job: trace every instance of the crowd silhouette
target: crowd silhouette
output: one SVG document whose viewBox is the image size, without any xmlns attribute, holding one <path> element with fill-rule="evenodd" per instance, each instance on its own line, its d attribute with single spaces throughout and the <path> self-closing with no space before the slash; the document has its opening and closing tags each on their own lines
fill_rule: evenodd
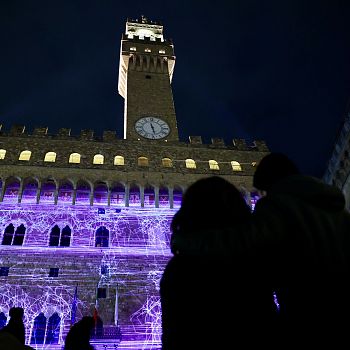
<svg viewBox="0 0 350 350">
<path fill-rule="evenodd" d="M 320 348 L 341 349 L 349 347 L 347 332 L 349 328 L 350 290 L 348 285 L 350 250 L 350 214 L 345 208 L 345 198 L 340 190 L 315 178 L 301 174 L 296 165 L 285 154 L 271 153 L 262 159 L 256 169 L 253 182 L 261 197 L 257 202 L 253 213 L 242 223 L 243 212 L 240 204 L 218 199 L 228 193 L 227 185 L 222 184 L 215 194 L 210 188 L 219 180 L 213 177 L 201 180 L 189 187 L 183 198 L 183 203 L 172 224 L 172 251 L 175 255 L 169 262 L 164 272 L 161 283 L 161 301 L 163 309 L 163 350 L 215 348 L 216 343 L 226 349 L 264 347 L 276 349 L 305 347 L 315 349 Z M 228 225 L 220 225 L 223 213 L 229 217 Z M 201 191 L 194 190 L 205 183 Z"/>
</svg>

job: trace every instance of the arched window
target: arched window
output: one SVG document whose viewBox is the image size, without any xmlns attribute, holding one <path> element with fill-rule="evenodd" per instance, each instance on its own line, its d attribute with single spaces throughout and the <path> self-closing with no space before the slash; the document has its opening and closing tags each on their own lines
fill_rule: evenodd
<svg viewBox="0 0 350 350">
<path fill-rule="evenodd" d="M 14 234 L 14 227 L 12 223 L 10 223 L 5 229 L 2 242 L 2 245 L 11 245 L 12 243 L 13 238 Z"/>
<path fill-rule="evenodd" d="M 108 247 L 109 245 L 109 231 L 103 226 L 99 228 L 98 228 L 96 232 L 95 241 L 95 247 Z"/>
<path fill-rule="evenodd" d="M 69 159 L 69 163 L 79 164 L 81 160 L 81 155 L 78 153 L 72 153 L 71 155 L 70 153 Z"/>
<path fill-rule="evenodd" d="M 31 339 L 30 343 L 33 344 L 44 344 L 44 341 L 46 329 L 46 323 L 47 319 L 42 312 L 34 319 L 34 323 L 32 331 Z"/>
<path fill-rule="evenodd" d="M 148 159 L 149 158 L 145 157 L 142 156 L 138 158 L 138 166 L 147 166 L 149 165 L 148 160 Z"/>
<path fill-rule="evenodd" d="M 60 235 L 60 228 L 56 224 L 51 230 L 49 242 L 49 246 L 57 246 L 59 245 Z"/>
<path fill-rule="evenodd" d="M 60 325 L 61 319 L 58 315 L 56 311 L 48 320 L 45 344 L 58 344 L 59 337 L 60 331 Z"/>
<path fill-rule="evenodd" d="M 0 149 L 0 160 L 5 159 L 6 151 L 5 149 Z"/>
<path fill-rule="evenodd" d="M 71 234 L 71 230 L 69 226 L 67 224 L 62 230 L 61 235 L 60 246 L 63 247 L 69 247 L 70 245 Z"/>
<path fill-rule="evenodd" d="M 172 161 L 170 158 L 163 158 L 162 161 L 162 166 L 165 167 L 171 167 L 173 166 Z"/>
<path fill-rule="evenodd" d="M 13 225 L 11 222 L 5 229 L 2 242 L 2 245 L 23 245 L 24 238 L 26 229 L 24 225 L 22 224 L 15 229 L 17 230 L 15 230 Z"/>
<path fill-rule="evenodd" d="M 155 203 L 155 194 L 153 186 L 149 185 L 146 185 L 144 189 L 144 206 L 147 207 L 154 207 Z"/>
<path fill-rule="evenodd" d="M 49 246 L 54 246 L 69 247 L 70 245 L 71 234 L 71 230 L 69 226 L 67 225 L 61 230 L 58 225 L 56 225 L 51 229 L 49 241 Z"/>
<path fill-rule="evenodd" d="M 95 156 L 94 154 L 93 160 L 93 164 L 104 164 L 104 156 L 100 154 L 96 154 Z"/>
<path fill-rule="evenodd" d="M 21 152 L 19 158 L 19 160 L 24 161 L 29 161 L 31 156 L 31 151 L 27 150 L 25 150 Z"/>
<path fill-rule="evenodd" d="M 125 165 L 124 162 L 124 157 L 122 156 L 115 156 L 114 159 L 114 165 L 121 166 Z"/>
<path fill-rule="evenodd" d="M 36 203 L 38 187 L 38 183 L 37 180 L 33 179 L 26 179 L 24 183 L 23 190 L 22 194 L 21 203 Z"/>
<path fill-rule="evenodd" d="M 192 169 L 196 169 L 196 164 L 194 160 L 192 159 L 186 159 L 186 168 Z"/>
<path fill-rule="evenodd" d="M 209 160 L 209 168 L 212 170 L 219 170 L 219 166 L 217 161 L 213 160 Z"/>
<path fill-rule="evenodd" d="M 5 326 L 7 322 L 7 318 L 4 313 L 5 312 L 0 312 L 0 330 Z"/>
<path fill-rule="evenodd" d="M 16 230 L 14 236 L 13 242 L 12 245 L 23 245 L 24 238 L 26 230 L 25 226 L 22 223 Z"/>
<path fill-rule="evenodd" d="M 111 190 L 110 204 L 112 205 L 116 205 L 123 206 L 125 203 L 125 189 L 123 185 L 119 183 L 118 183 L 114 185 L 113 186 Z"/>
<path fill-rule="evenodd" d="M 56 153 L 54 152 L 47 152 L 45 155 L 44 162 L 55 162 L 56 160 Z"/>
<path fill-rule="evenodd" d="M 231 161 L 232 170 L 235 171 L 242 171 L 242 169 L 240 163 L 236 161 Z"/>
</svg>

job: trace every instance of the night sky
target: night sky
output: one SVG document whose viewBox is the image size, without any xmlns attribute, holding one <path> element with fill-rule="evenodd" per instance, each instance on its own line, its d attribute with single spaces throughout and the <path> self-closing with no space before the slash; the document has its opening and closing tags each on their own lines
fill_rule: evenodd
<svg viewBox="0 0 350 350">
<path fill-rule="evenodd" d="M 265 139 L 271 151 L 280 151 L 289 154 L 306 173 L 321 177 L 325 170 L 350 100 L 350 1 L 323 0 L 229 1 L 171 1 L 51 0 L 0 0 L 0 121 L 6 131 L 14 124 L 23 124 L 30 134 L 34 127 L 47 126 L 53 135 L 61 127 L 71 128 L 74 135 L 79 134 L 81 129 L 94 129 L 96 135 L 102 135 L 102 130 L 116 130 L 119 137 L 123 136 L 123 100 L 117 91 L 120 40 L 127 18 L 138 18 L 142 15 L 163 23 L 165 37 L 173 40 L 177 59 L 174 72 L 173 91 L 181 141 L 186 141 L 189 135 L 200 135 L 207 144 L 212 137 L 223 137 L 228 144 L 235 138 L 243 138 L 250 142 L 256 139 Z"/>
</svg>

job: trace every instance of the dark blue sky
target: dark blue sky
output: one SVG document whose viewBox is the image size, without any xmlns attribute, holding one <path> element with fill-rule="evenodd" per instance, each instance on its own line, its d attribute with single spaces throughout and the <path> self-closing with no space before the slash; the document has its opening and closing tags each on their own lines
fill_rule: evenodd
<svg viewBox="0 0 350 350">
<path fill-rule="evenodd" d="M 166 38 L 173 39 L 177 58 L 173 83 L 173 90 L 181 140 L 187 140 L 189 135 L 201 135 L 206 143 L 213 137 L 223 137 L 228 144 L 233 138 L 264 139 L 272 151 L 282 151 L 290 155 L 305 172 L 317 176 L 323 175 L 350 99 L 350 1 L 297 0 L 183 1 L 133 1 L 128 3 L 115 0 L 68 0 L 54 1 L 2 0 L 0 4 L 0 119 L 6 130 L 13 124 L 25 124 L 29 133 L 35 126 L 48 126 L 50 134 L 62 127 L 71 127 L 73 134 L 79 134 L 81 129 L 94 129 L 98 136 L 104 130 L 116 130 L 120 138 L 123 134 L 123 98 L 117 94 L 117 82 L 120 41 L 127 17 L 136 18 L 142 14 L 149 18 L 163 23 Z"/>
</svg>

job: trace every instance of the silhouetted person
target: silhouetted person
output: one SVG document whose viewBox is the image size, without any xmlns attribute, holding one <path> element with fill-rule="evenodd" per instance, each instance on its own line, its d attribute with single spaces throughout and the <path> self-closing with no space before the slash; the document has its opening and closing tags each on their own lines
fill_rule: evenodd
<svg viewBox="0 0 350 350">
<path fill-rule="evenodd" d="M 23 321 L 24 312 L 23 308 L 19 307 L 12 307 L 9 311 L 9 313 L 10 319 L 8 323 L 4 328 L 3 326 L 2 332 L 6 332 L 9 333 L 15 337 L 20 343 L 24 345 L 25 343 L 25 329 Z"/>
<path fill-rule="evenodd" d="M 198 181 L 191 185 L 184 194 L 181 207 L 172 220 L 171 229 L 174 235 L 182 235 L 193 234 L 193 239 L 199 238 L 202 231 L 208 233 L 214 241 L 218 231 L 229 229 L 235 252 L 226 258 L 201 254 L 195 256 L 175 255 L 168 263 L 163 274 L 160 285 L 162 312 L 162 350 L 230 349 L 234 347 L 242 348 L 242 342 L 247 349 L 262 344 L 266 345 L 273 335 L 273 322 L 275 315 L 272 293 L 262 285 L 254 263 L 250 258 L 249 242 L 250 232 L 250 210 L 239 191 L 230 183 L 219 177 L 210 177 Z"/>
<path fill-rule="evenodd" d="M 88 316 L 84 316 L 81 320 L 74 324 L 67 334 L 65 341 L 65 345 L 64 350 L 92 350 L 94 349 L 92 345 L 90 345 L 90 338 L 91 332 L 95 326 L 95 322 L 93 317 Z"/>
<path fill-rule="evenodd" d="M 350 314 L 350 293 L 348 282 L 350 259 L 350 215 L 345 208 L 345 198 L 341 191 L 335 187 L 324 184 L 318 179 L 300 174 L 298 168 L 285 154 L 271 153 L 262 159 L 258 165 L 253 180 L 254 186 L 265 194 L 257 203 L 253 214 L 252 229 L 250 237 L 252 261 L 259 262 L 259 268 L 264 276 L 264 284 L 268 285 L 275 292 L 279 306 L 278 321 L 275 327 L 276 340 L 282 348 L 291 347 L 297 348 L 302 345 L 311 348 L 327 347 L 334 349 L 349 347 L 349 338 L 347 334 L 350 327 L 348 315 Z M 194 234 L 186 236 L 178 234 L 172 238 L 172 250 L 182 255 L 196 256 L 200 254 L 204 255 L 225 256 L 235 255 L 236 243 L 229 230 L 219 230 L 214 239 L 210 231 L 202 233 L 200 241 Z"/>
</svg>

